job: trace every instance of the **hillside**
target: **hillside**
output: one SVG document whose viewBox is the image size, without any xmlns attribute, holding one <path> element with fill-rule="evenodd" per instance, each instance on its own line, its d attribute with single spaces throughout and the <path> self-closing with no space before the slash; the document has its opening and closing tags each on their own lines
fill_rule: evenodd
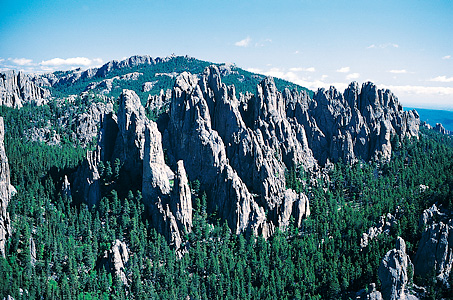
<svg viewBox="0 0 453 300">
<path fill-rule="evenodd" d="M 112 61 L 97 69 L 69 71 L 43 75 L 28 75 L 12 72 L 0 74 L 0 159 L 0 255 L 0 297 L 62 299 L 396 299 L 406 297 L 452 297 L 450 270 L 453 246 L 449 239 L 453 201 L 453 142 L 451 137 L 421 126 L 418 111 L 405 111 L 394 94 L 369 82 L 360 85 L 353 81 L 344 92 L 334 88 L 311 91 L 284 81 L 249 73 L 232 65 L 213 64 L 186 57 L 152 58 L 148 56 L 136 56 L 122 61 Z"/>
</svg>

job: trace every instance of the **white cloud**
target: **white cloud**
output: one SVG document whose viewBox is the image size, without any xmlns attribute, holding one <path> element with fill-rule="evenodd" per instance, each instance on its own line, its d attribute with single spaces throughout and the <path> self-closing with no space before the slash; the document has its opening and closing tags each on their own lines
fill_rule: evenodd
<svg viewBox="0 0 453 300">
<path fill-rule="evenodd" d="M 358 73 L 350 73 L 352 74 L 348 74 L 346 77 L 346 80 L 350 80 L 359 78 L 360 76 L 360 74 Z"/>
<path fill-rule="evenodd" d="M 451 55 L 447 55 L 441 58 L 444 60 L 446 60 L 451 58 Z"/>
<path fill-rule="evenodd" d="M 4 60 L 4 59 L 0 58 L 0 63 L 6 60 Z"/>
<path fill-rule="evenodd" d="M 439 76 L 436 77 L 429 80 L 430 81 L 437 82 L 441 82 L 446 83 L 453 82 L 453 77 Z"/>
<path fill-rule="evenodd" d="M 343 67 L 341 68 L 336 70 L 336 72 L 342 73 L 346 73 L 350 72 L 350 67 Z"/>
<path fill-rule="evenodd" d="M 380 48 L 380 49 L 389 48 L 389 47 L 392 48 L 399 48 L 399 45 L 394 43 L 388 43 L 384 44 L 375 45 L 377 44 L 371 44 L 371 45 L 367 47 L 367 49 Z"/>
<path fill-rule="evenodd" d="M 299 50 L 297 50 L 293 53 L 295 54 L 299 54 L 300 53 Z"/>
<path fill-rule="evenodd" d="M 288 69 L 292 72 L 314 72 L 317 70 L 313 67 L 304 68 L 300 67 L 296 67 Z"/>
<path fill-rule="evenodd" d="M 409 85 L 399 86 L 388 85 L 384 85 L 381 87 L 389 89 L 396 94 L 401 93 L 413 94 L 424 95 L 432 97 L 438 95 L 444 96 L 449 95 L 449 96 L 453 95 L 453 87 L 448 87 L 416 86 Z"/>
<path fill-rule="evenodd" d="M 321 81 L 323 81 L 330 76 L 324 74 L 324 75 L 321 76 Z"/>
<path fill-rule="evenodd" d="M 11 58 L 7 59 L 9 60 L 15 64 L 21 66 L 27 66 L 32 65 L 32 61 L 33 62 L 31 59 L 21 58 L 16 58 L 12 59 Z"/>
<path fill-rule="evenodd" d="M 246 69 L 248 72 L 255 73 L 263 73 L 263 70 L 262 70 L 258 68 L 248 68 Z"/>
<path fill-rule="evenodd" d="M 407 70 L 403 69 L 399 70 L 390 70 L 389 73 L 398 74 L 404 74 L 408 73 Z"/>
<path fill-rule="evenodd" d="M 103 60 L 99 58 L 91 59 L 84 57 L 76 57 L 74 58 L 66 58 L 68 59 L 54 58 L 49 60 L 43 61 L 39 64 L 42 66 L 64 66 L 62 65 L 71 66 L 85 66 L 87 67 L 96 64 L 101 64 Z"/>
<path fill-rule="evenodd" d="M 235 43 L 235 46 L 242 47 L 248 47 L 251 41 L 251 39 L 252 38 L 248 37 Z"/>
</svg>

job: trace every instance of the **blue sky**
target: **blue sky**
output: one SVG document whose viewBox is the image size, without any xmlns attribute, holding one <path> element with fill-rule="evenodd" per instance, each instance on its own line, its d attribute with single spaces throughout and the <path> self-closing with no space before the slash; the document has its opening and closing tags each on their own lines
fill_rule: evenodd
<svg viewBox="0 0 453 300">
<path fill-rule="evenodd" d="M 0 70 L 15 69 L 30 72 L 44 72 L 79 67 L 86 68 L 98 66 L 110 60 L 122 58 L 137 54 L 147 54 L 152 56 L 187 55 L 207 61 L 235 63 L 238 67 L 292 81 L 312 89 L 334 85 L 342 91 L 350 81 L 372 81 L 382 88 L 390 88 L 405 106 L 432 108 L 453 109 L 453 2 L 448 0 L 440 1 L 343 1 L 329 0 L 271 1 L 265 0 L 191 1 L 161 0 L 103 1 L 8 1 L 0 0 Z"/>
</svg>

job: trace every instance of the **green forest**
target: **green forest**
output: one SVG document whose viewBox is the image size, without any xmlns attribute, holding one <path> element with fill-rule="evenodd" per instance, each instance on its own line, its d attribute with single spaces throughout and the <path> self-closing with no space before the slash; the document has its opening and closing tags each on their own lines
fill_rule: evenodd
<svg viewBox="0 0 453 300">
<path fill-rule="evenodd" d="M 140 190 L 130 190 L 120 184 L 121 170 L 108 161 L 102 176 L 105 186 L 100 206 L 89 209 L 86 204 L 76 202 L 62 190 L 62 176 L 71 172 L 83 161 L 86 151 L 71 140 L 66 132 L 59 132 L 64 137 L 59 145 L 53 146 L 26 140 L 23 132 L 42 121 L 55 119 L 56 108 L 49 105 L 40 107 L 26 106 L 19 110 L 0 107 L 0 115 L 5 119 L 5 146 L 11 173 L 11 182 L 18 191 L 12 199 L 8 208 L 12 222 L 13 233 L 6 246 L 7 256 L 0 259 L 0 299 L 9 295 L 18 299 L 352 299 L 357 291 L 376 281 L 379 288 L 377 273 L 380 262 L 387 251 L 393 248 L 397 235 L 406 240 L 408 254 L 412 257 L 415 253 L 422 229 L 419 225 L 420 213 L 434 203 L 449 209 L 453 207 L 453 143 L 451 137 L 422 128 L 419 139 L 392 140 L 393 151 L 390 163 L 360 162 L 352 164 L 336 163 L 329 170 L 329 180 L 321 179 L 313 180 L 299 168 L 286 171 L 287 188 L 306 193 L 310 200 L 311 215 L 303 221 L 302 229 L 291 224 L 284 230 L 278 230 L 268 241 L 260 237 L 232 234 L 227 225 L 208 209 L 209 200 L 197 182 L 191 182 L 192 200 L 194 206 L 193 231 L 184 236 L 187 252 L 177 252 L 169 247 L 165 239 L 151 227 L 145 215 Z M 130 258 L 126 268 L 127 285 L 106 269 L 102 259 L 117 239 L 127 243 Z M 382 215 L 398 210 L 404 213 L 388 235 L 383 234 L 371 240 L 368 247 L 361 249 L 360 240 L 363 233 L 376 224 Z M 453 291 L 436 284 L 435 280 L 424 281 L 416 277 L 410 280 L 428 287 L 428 296 L 433 299 L 453 297 Z M 32 241 L 36 249 L 36 259 L 31 257 L 30 250 Z M 420 184 L 430 186 L 426 192 L 420 192 Z"/>
</svg>

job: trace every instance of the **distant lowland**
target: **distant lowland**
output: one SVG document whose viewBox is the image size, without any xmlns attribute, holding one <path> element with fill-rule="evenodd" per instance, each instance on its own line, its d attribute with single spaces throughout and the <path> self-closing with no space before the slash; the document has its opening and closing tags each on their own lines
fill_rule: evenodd
<svg viewBox="0 0 453 300">
<path fill-rule="evenodd" d="M 416 109 L 420 116 L 420 121 L 424 121 L 434 127 L 437 123 L 441 123 L 446 130 L 453 131 L 453 111 L 442 110 L 426 109 L 419 108 L 405 107 L 405 110 L 409 110 Z"/>
</svg>

